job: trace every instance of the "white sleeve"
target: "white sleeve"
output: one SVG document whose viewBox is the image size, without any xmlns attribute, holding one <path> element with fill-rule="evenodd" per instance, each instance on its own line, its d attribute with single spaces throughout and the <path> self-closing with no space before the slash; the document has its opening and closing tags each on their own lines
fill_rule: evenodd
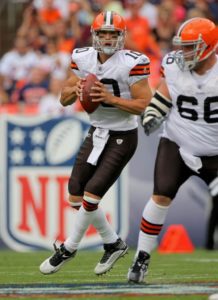
<svg viewBox="0 0 218 300">
<path fill-rule="evenodd" d="M 128 78 L 129 84 L 130 86 L 137 82 L 141 80 L 149 77 L 150 73 L 150 61 L 148 57 L 142 54 L 142 55 L 138 57 L 135 64 L 131 69 L 129 73 L 129 80 Z"/>
<path fill-rule="evenodd" d="M 84 76 L 84 72 L 81 69 L 81 67 L 83 64 L 82 60 L 85 59 L 82 55 L 79 55 L 81 54 L 75 51 L 78 49 L 74 49 L 71 57 L 71 69 L 76 75 L 77 76 L 81 78 L 85 77 Z"/>
<path fill-rule="evenodd" d="M 11 55 L 8 53 L 6 53 L 3 57 L 1 61 L 0 62 L 0 74 L 2 74 L 4 76 L 8 76 L 10 75 L 12 70 L 11 69 Z"/>
</svg>

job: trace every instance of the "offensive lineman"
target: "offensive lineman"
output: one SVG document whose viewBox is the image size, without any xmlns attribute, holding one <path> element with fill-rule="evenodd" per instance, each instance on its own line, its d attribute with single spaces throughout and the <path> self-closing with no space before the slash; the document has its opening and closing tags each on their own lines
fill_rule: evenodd
<svg viewBox="0 0 218 300">
<path fill-rule="evenodd" d="M 127 50 L 123 50 L 125 37 L 125 23 L 122 17 L 114 12 L 108 11 L 98 14 L 93 23 L 91 29 L 93 41 L 93 47 L 74 49 L 72 56 L 72 74 L 63 88 L 60 101 L 63 106 L 70 105 L 75 102 L 77 98 L 82 96 L 83 78 L 90 72 L 96 74 L 99 80 L 93 88 L 91 96 L 101 104 L 90 116 L 91 128 L 79 152 L 69 180 L 69 202 L 73 207 L 78 209 L 72 234 L 58 249 L 55 245 L 55 253 L 40 265 L 40 271 L 44 274 L 51 274 L 58 271 L 63 264 L 75 256 L 80 242 L 86 230 L 90 224 L 94 225 L 101 235 L 104 245 L 105 253 L 93 272 L 98 275 L 102 274 L 111 269 L 116 260 L 125 254 L 128 248 L 125 242 L 121 240 L 108 222 L 103 212 L 98 206 L 102 198 L 119 176 L 123 169 L 135 152 L 137 145 L 137 115 L 141 114 L 151 99 L 152 95 L 148 80 L 150 62 L 147 56 L 140 53 Z"/>
<path fill-rule="evenodd" d="M 174 51 L 165 56 L 162 63 L 164 77 L 160 85 L 142 116 L 142 124 L 147 135 L 154 131 L 165 119 L 163 132 L 159 144 L 155 165 L 153 195 L 146 204 L 142 216 L 137 249 L 133 263 L 127 275 L 129 281 L 136 283 L 142 282 L 147 273 L 151 253 L 157 243 L 157 239 L 165 220 L 170 205 L 181 185 L 192 175 L 198 176 L 205 181 L 208 185 L 212 182 L 217 182 L 218 160 L 218 58 L 215 52 L 218 42 L 218 29 L 212 21 L 204 18 L 193 18 L 182 24 L 173 40 L 173 44 L 181 48 L 177 51 Z M 215 187 L 212 183 L 213 190 L 215 193 Z"/>
</svg>

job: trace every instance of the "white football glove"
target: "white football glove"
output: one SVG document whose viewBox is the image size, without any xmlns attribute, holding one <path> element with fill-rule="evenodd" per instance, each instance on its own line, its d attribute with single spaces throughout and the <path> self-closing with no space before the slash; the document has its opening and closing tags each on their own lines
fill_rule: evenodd
<svg viewBox="0 0 218 300">
<path fill-rule="evenodd" d="M 152 133 L 159 128 L 164 121 L 172 106 L 172 103 L 170 99 L 168 99 L 158 91 L 156 91 L 151 100 L 151 101 L 144 111 L 141 116 L 141 123 L 144 128 L 144 131 L 146 135 L 148 135 Z"/>
<path fill-rule="evenodd" d="M 212 196 L 214 197 L 218 195 L 218 177 L 216 177 L 209 185 L 209 189 Z"/>
<path fill-rule="evenodd" d="M 141 116 L 141 123 L 144 129 L 145 134 L 148 135 L 152 133 L 159 128 L 164 121 L 165 119 L 165 117 L 161 116 L 152 116 L 148 113 L 145 111 L 144 112 Z"/>
</svg>

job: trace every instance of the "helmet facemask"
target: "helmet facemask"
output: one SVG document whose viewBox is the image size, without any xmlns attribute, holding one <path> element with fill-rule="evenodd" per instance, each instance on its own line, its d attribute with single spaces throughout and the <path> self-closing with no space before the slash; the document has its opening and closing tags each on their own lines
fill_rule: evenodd
<svg viewBox="0 0 218 300">
<path fill-rule="evenodd" d="M 94 49 L 95 49 L 99 52 L 103 53 L 107 55 L 111 55 L 115 53 L 115 52 L 124 48 L 124 46 L 125 32 L 117 30 L 98 30 L 100 31 L 94 30 L 92 28 L 92 37 L 93 41 L 92 42 Z M 101 31 L 110 32 L 117 32 L 118 34 L 118 36 L 109 40 L 100 38 L 99 35 Z"/>
<path fill-rule="evenodd" d="M 207 45 L 202 38 L 200 34 L 198 40 L 188 41 L 182 41 L 180 37 L 176 36 L 174 37 L 173 41 L 173 45 L 178 46 L 179 46 L 184 49 L 177 50 L 174 54 L 175 61 L 181 70 L 184 71 L 192 70 L 196 67 L 197 63 L 206 59 L 212 52 L 208 52 L 208 54 L 202 58 L 202 56 L 204 52 L 207 47 Z"/>
</svg>

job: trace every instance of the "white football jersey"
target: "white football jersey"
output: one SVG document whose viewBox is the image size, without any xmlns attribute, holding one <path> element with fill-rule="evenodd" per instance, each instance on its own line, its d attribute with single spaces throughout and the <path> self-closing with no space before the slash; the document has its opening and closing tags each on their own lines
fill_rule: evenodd
<svg viewBox="0 0 218 300">
<path fill-rule="evenodd" d="M 97 57 L 98 53 L 93 47 L 88 47 L 86 48 L 82 48 L 74 49 L 72 56 L 72 61 L 71 68 L 76 75 L 82 78 L 91 73 L 95 74 L 101 82 L 107 86 L 108 90 L 116 96 L 127 99 L 131 99 L 130 86 L 140 80 L 149 76 L 150 72 L 149 68 L 150 62 L 147 56 L 140 53 L 128 50 L 121 50 L 114 53 L 107 61 L 102 64 L 98 61 Z M 95 111 L 89 115 L 91 124 L 96 127 L 104 128 L 116 131 L 124 131 L 133 129 L 138 126 L 137 120 L 137 116 L 110 105 L 103 103 L 102 102 Z"/>
<path fill-rule="evenodd" d="M 218 62 L 205 74 L 201 76 L 193 71 L 188 71 L 182 72 L 176 64 L 173 55 L 173 51 L 164 57 L 162 67 L 172 101 L 172 108 L 167 119 L 164 123 L 164 127 L 163 136 L 168 138 L 176 143 L 190 154 L 198 156 L 209 156 L 218 155 Z"/>
</svg>

